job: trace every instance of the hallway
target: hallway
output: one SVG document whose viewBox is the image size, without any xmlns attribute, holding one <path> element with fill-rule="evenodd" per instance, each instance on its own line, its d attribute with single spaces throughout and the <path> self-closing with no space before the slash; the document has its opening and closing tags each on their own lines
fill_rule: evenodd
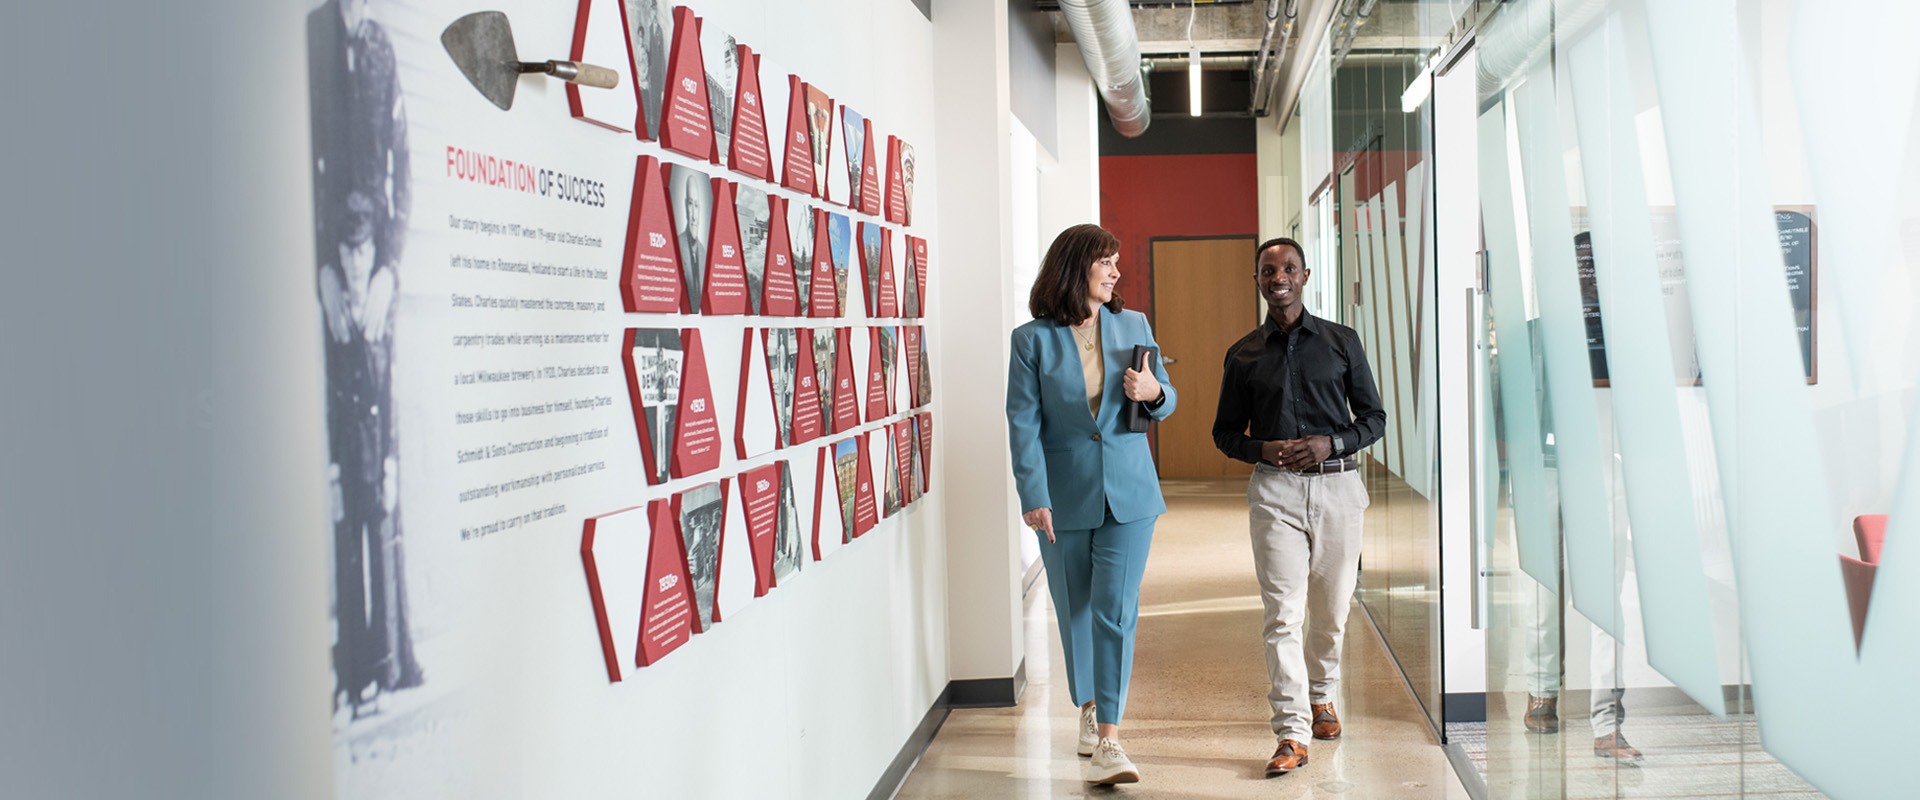
<svg viewBox="0 0 1920 800">
<path fill-rule="evenodd" d="M 1081 759 L 1074 755 L 1076 710 L 1051 680 L 1062 671 L 1056 628 L 1044 585 L 1036 583 L 1026 596 L 1028 685 L 1017 708 L 954 710 L 898 794 L 899 798 L 1066 797 L 1121 794 L 1144 798 L 1365 798 L 1372 800 L 1468 797 L 1382 645 L 1357 605 L 1349 622 L 1340 710 L 1345 736 L 1336 742 L 1310 742 L 1310 766 L 1289 775 L 1265 780 L 1262 769 L 1276 744 L 1268 726 L 1267 679 L 1259 641 L 1262 614 L 1247 532 L 1244 479 L 1163 481 L 1169 512 L 1160 519 L 1143 585 L 1135 664 L 1122 740 L 1144 781 L 1112 790 L 1091 787 L 1081 781 Z"/>
</svg>

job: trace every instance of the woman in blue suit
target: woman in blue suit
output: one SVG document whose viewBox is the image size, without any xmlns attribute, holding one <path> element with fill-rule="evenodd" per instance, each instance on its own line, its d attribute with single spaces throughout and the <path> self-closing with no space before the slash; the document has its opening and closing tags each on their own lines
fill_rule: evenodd
<svg viewBox="0 0 1920 800">
<path fill-rule="evenodd" d="M 1071 696 L 1081 708 L 1078 754 L 1091 757 L 1085 780 L 1099 784 L 1136 782 L 1140 774 L 1117 743 L 1131 666 L 1139 590 L 1155 521 L 1165 511 L 1147 435 L 1128 430 L 1121 413 L 1122 400 L 1141 401 L 1156 421 L 1173 413 L 1177 396 L 1160 364 L 1130 363 L 1135 345 L 1157 346 L 1143 314 L 1124 310 L 1115 289 L 1119 240 L 1098 225 L 1082 224 L 1063 231 L 1050 246 L 1030 295 L 1029 308 L 1035 319 L 1013 330 L 1006 406 L 1012 463 L 1025 523 L 1037 534 L 1060 627 Z"/>
</svg>

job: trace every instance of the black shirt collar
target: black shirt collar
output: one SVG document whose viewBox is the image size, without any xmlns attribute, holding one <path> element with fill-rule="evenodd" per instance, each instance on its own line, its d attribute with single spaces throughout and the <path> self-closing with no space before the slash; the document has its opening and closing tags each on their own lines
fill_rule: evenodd
<svg viewBox="0 0 1920 800">
<path fill-rule="evenodd" d="M 1321 323 L 1319 319 L 1303 308 L 1300 322 L 1296 329 L 1317 334 L 1321 333 L 1320 327 Z M 1267 338 L 1284 335 L 1283 329 L 1270 313 L 1262 323 L 1261 329 Z"/>
</svg>

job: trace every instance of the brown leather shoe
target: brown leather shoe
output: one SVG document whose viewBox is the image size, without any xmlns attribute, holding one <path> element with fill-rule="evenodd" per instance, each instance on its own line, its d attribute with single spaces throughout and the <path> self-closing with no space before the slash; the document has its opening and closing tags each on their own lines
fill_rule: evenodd
<svg viewBox="0 0 1920 800">
<path fill-rule="evenodd" d="M 1621 733 L 1615 732 L 1594 739 L 1594 754 L 1598 757 L 1612 759 L 1623 766 L 1639 766 L 1643 757 L 1642 753 L 1630 745 Z"/>
<path fill-rule="evenodd" d="M 1306 766 L 1308 762 L 1307 746 L 1295 740 L 1289 739 L 1281 741 L 1273 756 L 1266 765 L 1265 772 L 1267 778 L 1285 774 L 1295 769 Z"/>
<path fill-rule="evenodd" d="M 1532 733 L 1551 734 L 1559 732 L 1559 720 L 1557 714 L 1557 697 L 1541 697 L 1529 695 L 1528 708 L 1523 720 L 1526 729 Z"/>
<path fill-rule="evenodd" d="M 1339 738 L 1341 734 L 1341 725 L 1332 704 L 1313 704 L 1311 708 L 1313 713 L 1311 729 L 1313 738 L 1321 740 L 1331 740 Z"/>
</svg>

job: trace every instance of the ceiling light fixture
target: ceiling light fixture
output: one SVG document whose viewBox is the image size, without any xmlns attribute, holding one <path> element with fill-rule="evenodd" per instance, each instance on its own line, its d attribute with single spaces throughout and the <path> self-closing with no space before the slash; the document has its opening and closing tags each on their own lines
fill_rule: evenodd
<svg viewBox="0 0 1920 800">
<path fill-rule="evenodd" d="M 1409 114 L 1416 112 L 1427 99 L 1430 94 L 1432 82 L 1432 64 L 1430 61 L 1405 89 L 1402 96 L 1402 111 Z"/>
<path fill-rule="evenodd" d="M 1193 41 L 1193 25 L 1197 10 L 1197 3 L 1191 1 L 1187 37 L 1190 48 L 1188 69 L 1190 104 L 1190 116 L 1197 117 L 1202 116 L 1202 100 L 1201 81 L 1202 63 L 1200 51 Z"/>
</svg>

